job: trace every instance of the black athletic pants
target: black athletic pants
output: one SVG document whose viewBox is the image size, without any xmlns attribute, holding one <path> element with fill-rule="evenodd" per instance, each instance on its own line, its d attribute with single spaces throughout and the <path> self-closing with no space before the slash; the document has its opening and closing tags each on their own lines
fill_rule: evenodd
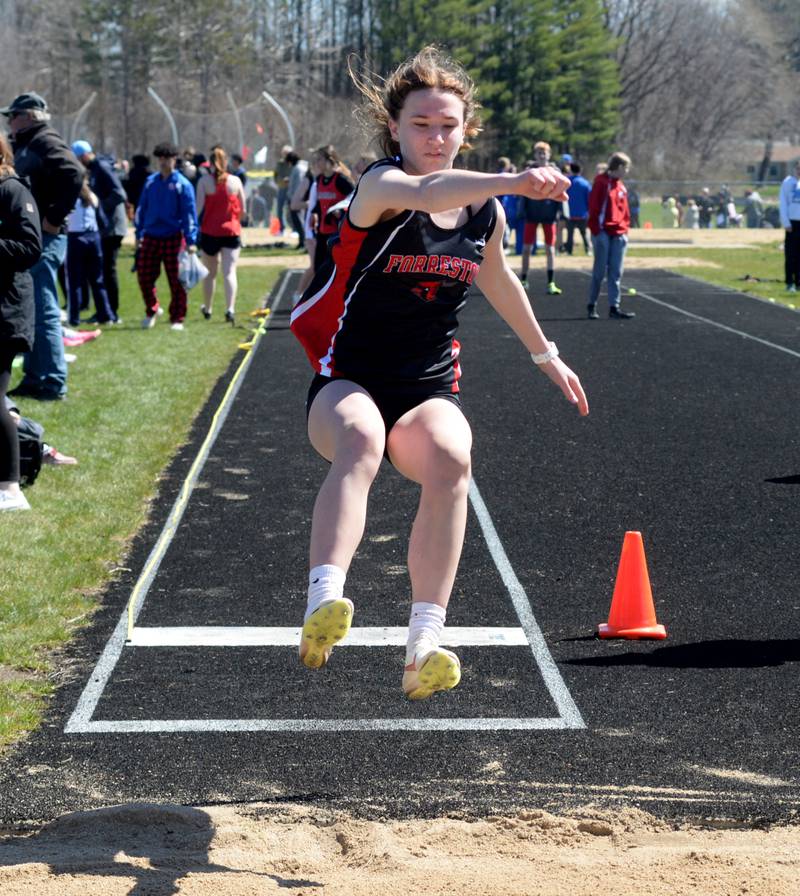
<svg viewBox="0 0 800 896">
<path fill-rule="evenodd" d="M 582 238 L 585 253 L 589 255 L 589 242 L 586 233 L 588 218 L 584 219 L 571 218 L 567 220 L 567 236 L 565 246 L 565 250 L 569 255 L 573 255 L 574 245 L 574 233 L 577 228 Z"/>
<path fill-rule="evenodd" d="M 5 397 L 11 378 L 12 364 L 15 354 L 7 347 L 0 345 L 0 482 L 19 482 L 20 474 L 19 442 L 17 426 L 6 407 Z"/>
<path fill-rule="evenodd" d="M 119 290 L 117 270 L 117 258 L 122 241 L 122 236 L 103 236 L 101 240 L 103 260 L 103 276 L 110 307 L 116 317 L 119 305 Z"/>
<path fill-rule="evenodd" d="M 785 278 L 787 287 L 793 285 L 800 289 L 800 221 L 796 220 L 791 220 L 792 230 L 785 233 Z"/>
</svg>

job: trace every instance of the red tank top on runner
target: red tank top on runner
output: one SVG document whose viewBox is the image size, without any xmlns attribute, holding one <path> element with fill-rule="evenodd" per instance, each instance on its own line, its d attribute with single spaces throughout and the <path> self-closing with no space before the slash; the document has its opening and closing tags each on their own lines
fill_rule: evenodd
<svg viewBox="0 0 800 896">
<path fill-rule="evenodd" d="M 402 392 L 429 391 L 431 387 L 445 386 L 457 393 L 460 374 L 457 315 L 474 280 L 496 222 L 496 200 L 490 199 L 461 226 L 449 230 L 438 227 L 427 213 L 410 210 L 365 229 L 354 226 L 347 214 L 333 243 L 331 260 L 315 273 L 314 280 L 293 309 L 290 328 L 304 347 L 314 369 L 325 376 L 362 378 Z M 399 159 L 384 159 L 370 167 L 401 164 Z"/>
<path fill-rule="evenodd" d="M 239 192 L 228 193 L 228 176 L 227 176 L 217 183 L 215 191 L 205 196 L 201 227 L 201 232 L 210 236 L 219 237 L 239 236 L 241 232 L 240 216 L 242 211 L 242 206 Z"/>
<path fill-rule="evenodd" d="M 325 236 L 329 236 L 335 234 L 339 228 L 339 219 L 332 216 L 328 218 L 328 211 L 353 191 L 353 185 L 342 173 L 335 173 L 329 179 L 320 174 L 316 179 L 317 189 L 317 209 L 319 217 L 318 233 Z"/>
</svg>

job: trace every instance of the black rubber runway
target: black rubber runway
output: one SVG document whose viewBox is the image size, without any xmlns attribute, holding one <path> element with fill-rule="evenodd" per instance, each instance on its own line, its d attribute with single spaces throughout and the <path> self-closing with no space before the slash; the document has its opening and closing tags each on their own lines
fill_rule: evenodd
<svg viewBox="0 0 800 896">
<path fill-rule="evenodd" d="M 800 726 L 796 707 L 800 667 L 798 374 L 800 370 L 800 314 L 669 273 L 646 271 L 625 276 L 640 295 L 626 299 L 635 321 L 585 320 L 586 275 L 564 272 L 562 297 L 545 297 L 538 282 L 534 306 L 546 332 L 584 381 L 592 412 L 583 420 L 529 361 L 523 349 L 481 297 L 473 296 L 462 318 L 463 401 L 474 432 L 474 475 L 499 539 L 586 728 L 511 730 L 335 730 L 338 720 L 395 720 L 407 726 L 483 720 L 553 719 L 560 712 L 529 647 L 460 647 L 465 679 L 455 692 L 412 705 L 400 691 L 402 647 L 338 647 L 328 668 L 315 675 L 298 664 L 295 647 L 124 647 L 92 714 L 92 720 L 143 726 L 159 721 L 286 720 L 311 730 L 64 732 L 166 520 L 240 358 L 222 380 L 185 446 L 166 473 L 153 519 L 137 539 L 126 575 L 111 587 L 91 628 L 70 649 L 64 661 L 69 673 L 41 730 L 6 758 L 0 771 L 0 822 L 7 824 L 130 800 L 186 803 L 298 801 L 339 806 L 365 816 L 484 814 L 532 805 L 560 812 L 580 804 L 636 805 L 666 817 L 790 821 L 800 806 Z M 325 467 L 306 442 L 304 403 L 310 372 L 281 306 L 273 316 L 146 597 L 137 626 L 298 626 L 304 606 L 310 513 Z M 350 571 L 348 594 L 356 602 L 356 626 L 404 626 L 409 592 L 404 553 L 416 492 L 386 464 L 374 488 L 366 537 Z M 624 531 L 643 532 L 657 612 L 670 637 L 664 642 L 601 642 L 592 637 L 597 624 L 606 620 Z M 472 508 L 448 625 L 519 627 L 519 619 Z"/>
</svg>

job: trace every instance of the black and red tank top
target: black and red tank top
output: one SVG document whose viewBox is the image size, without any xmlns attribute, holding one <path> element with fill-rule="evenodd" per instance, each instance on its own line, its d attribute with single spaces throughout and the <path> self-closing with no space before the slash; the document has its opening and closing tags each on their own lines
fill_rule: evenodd
<svg viewBox="0 0 800 896">
<path fill-rule="evenodd" d="M 460 372 L 457 316 L 463 305 L 497 221 L 496 201 L 491 198 L 460 227 L 449 229 L 438 227 L 426 212 L 408 210 L 368 228 L 355 227 L 347 213 L 332 247 L 331 259 L 315 275 L 314 280 L 295 306 L 291 316 L 291 329 L 303 346 L 315 371 L 326 376 L 368 380 L 392 391 L 421 392 L 444 386 L 457 393 Z M 366 170 L 383 165 L 401 165 L 400 159 L 383 159 Z"/>
<path fill-rule="evenodd" d="M 316 179 L 317 189 L 317 205 L 315 210 L 318 214 L 319 221 L 317 231 L 321 235 L 329 237 L 337 232 L 339 228 L 339 219 L 334 216 L 327 216 L 330 209 L 353 192 L 353 183 L 342 174 L 337 172 L 327 178 L 320 174 Z"/>
</svg>

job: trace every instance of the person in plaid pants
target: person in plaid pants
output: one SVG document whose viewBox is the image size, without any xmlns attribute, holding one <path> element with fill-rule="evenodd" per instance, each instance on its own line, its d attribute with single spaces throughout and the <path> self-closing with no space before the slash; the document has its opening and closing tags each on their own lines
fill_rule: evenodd
<svg viewBox="0 0 800 896">
<path fill-rule="evenodd" d="M 171 143 L 159 143 L 153 153 L 158 163 L 158 170 L 148 178 L 144 186 L 136 212 L 136 267 L 138 280 L 146 308 L 146 316 L 142 322 L 142 328 L 152 328 L 160 309 L 155 286 L 163 263 L 171 293 L 169 315 L 173 330 L 183 330 L 187 307 L 187 292 L 178 279 L 178 256 L 185 243 L 189 252 L 195 252 L 198 228 L 194 191 L 190 182 L 175 168 L 178 151 Z"/>
</svg>

